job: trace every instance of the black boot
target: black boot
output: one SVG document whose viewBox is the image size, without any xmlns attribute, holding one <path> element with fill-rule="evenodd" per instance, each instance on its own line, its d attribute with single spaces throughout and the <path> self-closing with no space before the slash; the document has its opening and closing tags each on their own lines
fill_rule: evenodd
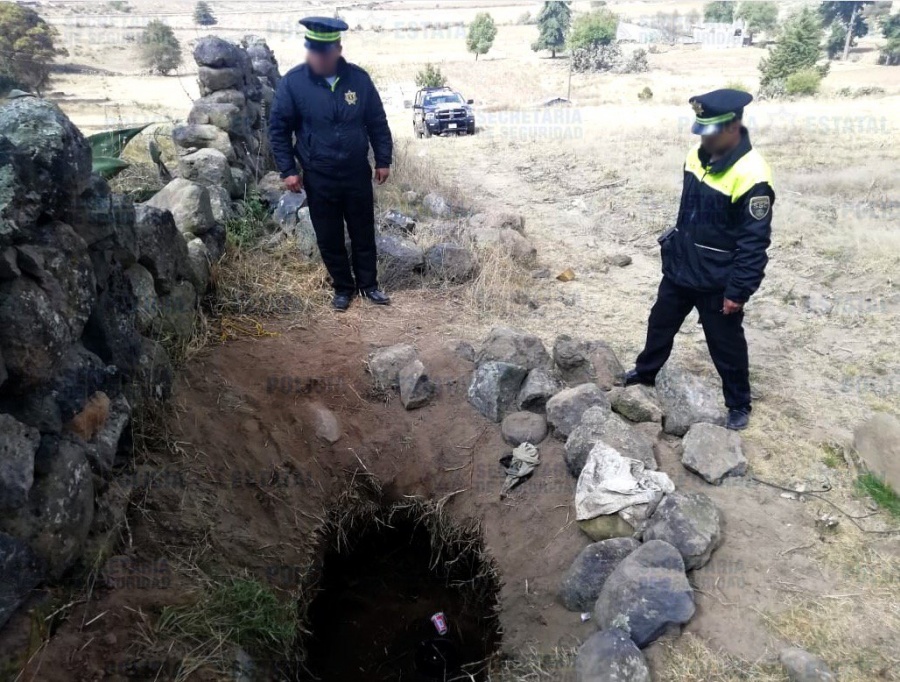
<svg viewBox="0 0 900 682">
<path fill-rule="evenodd" d="M 740 431 L 744 430 L 749 426 L 750 409 L 730 409 L 729 411 L 726 425 L 729 430 Z"/>
<path fill-rule="evenodd" d="M 624 384 L 626 387 L 636 385 L 655 386 L 655 380 L 646 378 L 641 375 L 634 369 L 627 371 L 624 378 Z"/>
<path fill-rule="evenodd" d="M 336 293 L 333 298 L 332 303 L 333 309 L 339 312 L 344 312 L 348 310 L 351 304 L 352 296 L 348 294 L 340 293 Z"/>
<path fill-rule="evenodd" d="M 391 304 L 391 299 L 383 292 L 376 288 L 361 292 L 363 293 L 361 294 L 372 303 L 376 305 L 386 306 Z"/>
</svg>

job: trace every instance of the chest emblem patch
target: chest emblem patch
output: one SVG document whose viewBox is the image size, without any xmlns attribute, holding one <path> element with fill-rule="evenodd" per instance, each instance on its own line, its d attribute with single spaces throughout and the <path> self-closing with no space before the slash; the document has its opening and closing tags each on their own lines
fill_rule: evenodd
<svg viewBox="0 0 900 682">
<path fill-rule="evenodd" d="M 771 204 L 770 198 L 768 196 L 752 197 L 749 203 L 749 211 L 752 217 L 757 220 L 762 220 L 767 216 L 770 210 Z"/>
<path fill-rule="evenodd" d="M 357 104 L 358 100 L 357 93 L 353 91 L 347 91 L 345 94 L 345 100 L 347 104 L 352 106 Z"/>
</svg>

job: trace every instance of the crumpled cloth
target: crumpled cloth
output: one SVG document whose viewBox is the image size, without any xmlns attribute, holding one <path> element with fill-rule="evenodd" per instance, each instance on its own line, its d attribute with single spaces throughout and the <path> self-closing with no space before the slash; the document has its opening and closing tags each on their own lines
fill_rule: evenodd
<svg viewBox="0 0 900 682">
<path fill-rule="evenodd" d="M 501 499 L 506 497 L 510 490 L 523 480 L 522 479 L 530 474 L 540 463 L 540 456 L 537 447 L 530 443 L 525 442 L 521 444 L 513 450 L 511 463 L 505 470 L 507 475 L 500 493 Z"/>
<path fill-rule="evenodd" d="M 575 502 L 577 520 L 588 520 L 603 515 L 613 514 L 628 507 L 658 501 L 663 494 L 674 492 L 675 487 L 668 475 L 662 472 L 647 470 L 642 462 L 622 456 L 618 451 L 602 442 L 598 442 L 591 451 L 577 483 Z"/>
</svg>

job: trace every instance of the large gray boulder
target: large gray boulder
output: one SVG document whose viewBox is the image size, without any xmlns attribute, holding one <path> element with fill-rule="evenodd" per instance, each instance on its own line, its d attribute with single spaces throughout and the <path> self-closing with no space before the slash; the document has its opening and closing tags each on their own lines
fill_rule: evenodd
<svg viewBox="0 0 900 682">
<path fill-rule="evenodd" d="M 517 231 L 512 229 L 484 228 L 474 228 L 469 234 L 475 246 L 494 248 L 518 262 L 527 263 L 534 261 L 537 255 L 537 250 L 530 241 Z"/>
<path fill-rule="evenodd" d="M 226 190 L 232 198 L 240 198 L 241 194 L 237 191 L 228 161 L 225 155 L 219 149 L 205 148 L 183 155 L 179 160 L 180 179 L 195 182 L 208 188 L 213 187 L 220 187 Z M 189 231 L 197 233 L 194 229 Z"/>
<path fill-rule="evenodd" d="M 217 36 L 209 35 L 201 38 L 196 42 L 193 52 L 194 61 L 200 66 L 219 68 L 240 66 L 245 60 L 243 51 L 238 45 Z"/>
<path fill-rule="evenodd" d="M 136 326 L 136 298 L 124 273 L 120 268 L 110 269 L 107 280 L 101 284 L 101 288 L 83 337 L 84 343 L 107 363 L 116 366 L 126 378 L 130 378 L 132 372 L 135 368 L 140 347 L 139 335 Z"/>
<path fill-rule="evenodd" d="M 44 224 L 34 230 L 30 243 L 17 247 L 19 267 L 25 272 L 35 278 L 49 298 L 51 304 L 69 327 L 74 339 L 80 336 L 89 317 L 97 292 L 97 284 L 93 263 L 84 240 L 67 224 L 57 221 Z"/>
<path fill-rule="evenodd" d="M 12 243 L 14 234 L 29 228 L 41 214 L 54 218 L 61 218 L 70 204 L 89 187 L 93 155 L 88 142 L 78 129 L 54 103 L 34 97 L 24 96 L 7 101 L 0 109 L 0 189 L 0 247 Z"/>
<path fill-rule="evenodd" d="M 695 612 L 693 592 L 686 576 L 683 559 L 677 549 L 665 542 L 656 540 L 646 542 L 620 562 L 607 579 L 596 602 L 593 612 L 595 621 L 601 629 L 605 630 L 616 627 L 626 630 L 636 645 L 643 648 L 670 630 L 675 629 L 688 622 Z"/>
<path fill-rule="evenodd" d="M 174 370 L 169 357 L 163 346 L 158 341 L 142 336 L 137 370 L 135 374 L 136 398 L 148 397 L 157 400 L 167 399 L 171 394 L 174 377 Z"/>
<path fill-rule="evenodd" d="M 170 211 L 180 232 L 201 235 L 212 227 L 215 223 L 208 189 L 204 185 L 186 178 L 177 178 L 169 183 L 148 201 L 144 204 L 149 207 Z M 203 150 L 194 154 L 209 153 L 215 153 L 210 150 Z"/>
<path fill-rule="evenodd" d="M 694 423 L 724 424 L 724 414 L 719 405 L 719 393 L 717 389 L 699 377 L 676 365 L 668 363 L 657 376 L 656 381 L 657 394 L 664 413 L 664 429 L 667 433 L 682 437 Z"/>
<path fill-rule="evenodd" d="M 199 98 L 194 102 L 188 117 L 189 124 L 211 125 L 221 129 L 237 137 L 243 137 L 249 134 L 249 125 L 243 108 L 230 101 L 223 101 L 213 95 Z M 241 100 L 245 99 L 241 96 Z"/>
<path fill-rule="evenodd" d="M 170 211 L 146 205 L 137 206 L 136 212 L 140 257 L 139 262 L 152 274 L 158 291 L 165 294 L 179 281 L 188 277 L 190 272 L 189 257 L 186 243 L 180 232 Z"/>
<path fill-rule="evenodd" d="M 56 454 L 46 458 L 46 471 L 35 478 L 27 504 L 12 514 L 0 518 L 0 530 L 27 542 L 38 556 L 46 562 L 50 578 L 57 579 L 69 568 L 78 556 L 89 531 L 94 511 L 94 489 L 91 471 L 86 458 L 84 442 L 71 438 L 61 438 Z"/>
<path fill-rule="evenodd" d="M 556 435 L 565 440 L 581 422 L 584 415 L 588 409 L 595 407 L 609 412 L 611 408 L 605 393 L 595 384 L 588 383 L 561 391 L 552 397 L 546 404 L 548 422 L 553 428 Z"/>
<path fill-rule="evenodd" d="M 173 127 L 172 136 L 175 144 L 187 151 L 195 151 L 201 149 L 213 149 L 222 153 L 230 164 L 236 160 L 235 151 L 228 135 L 224 130 L 208 124 L 180 124 Z"/>
<path fill-rule="evenodd" d="M 422 361 L 415 359 L 400 370 L 398 380 L 401 401 L 405 409 L 410 410 L 421 408 L 429 403 L 435 394 L 437 385 L 429 378 Z"/>
<path fill-rule="evenodd" d="M 70 326 L 60 312 L 54 308 L 51 299 L 35 281 L 26 277 L 21 277 L 0 283 L 0 352 L 3 356 L 9 382 L 23 389 L 33 387 L 48 380 L 67 349 L 74 340 Z"/>
<path fill-rule="evenodd" d="M 143 334 L 148 335 L 155 329 L 158 322 L 160 312 L 159 307 L 159 301 L 155 288 L 152 274 L 140 264 L 136 263 L 125 270 L 125 276 L 128 280 L 136 301 L 135 318 L 138 331 Z"/>
<path fill-rule="evenodd" d="M 836 682 L 837 678 L 822 658 L 800 648 L 788 648 L 781 651 L 779 657 L 781 663 L 790 682 Z"/>
<path fill-rule="evenodd" d="M 380 265 L 381 279 L 396 286 L 407 284 L 425 267 L 425 255 L 423 250 L 413 242 L 395 235 L 381 234 L 376 237 L 376 244 Z"/>
<path fill-rule="evenodd" d="M 649 669 L 642 653 L 634 643 L 626 632 L 618 628 L 613 628 L 608 630 L 598 631 L 582 644 L 578 651 L 576 662 L 576 682 L 650 682 L 651 678 Z"/>
<path fill-rule="evenodd" d="M 562 578 L 558 594 L 560 601 L 566 609 L 576 612 L 586 612 L 592 609 L 608 577 L 623 559 L 640 546 L 638 541 L 629 537 L 619 537 L 591 543 L 580 552 Z"/>
<path fill-rule="evenodd" d="M 169 293 L 159 298 L 160 318 L 159 328 L 162 335 L 168 336 L 178 343 L 185 343 L 191 339 L 197 315 L 197 293 L 190 281 L 182 281 L 173 286 Z"/>
<path fill-rule="evenodd" d="M 500 422 L 506 414 L 514 411 L 516 398 L 528 371 L 523 367 L 505 362 L 488 361 L 481 364 L 476 368 L 469 386 L 467 395 L 470 403 L 479 413 L 494 422 Z"/>
<path fill-rule="evenodd" d="M 719 485 L 726 477 L 741 476 L 747 472 L 748 463 L 743 454 L 741 439 L 737 433 L 716 425 L 705 423 L 695 423 L 689 430 L 683 440 L 682 464 L 689 470 L 700 476 L 709 483 Z"/>
<path fill-rule="evenodd" d="M 707 496 L 700 493 L 687 494 L 675 492 L 665 496 L 649 519 L 643 533 L 643 540 L 663 540 L 678 549 L 684 559 L 686 570 L 698 569 L 707 564 L 714 550 L 721 544 L 722 538 L 720 516 L 715 504 Z"/>
<path fill-rule="evenodd" d="M 547 369 L 550 365 L 550 357 L 540 338 L 535 335 L 515 329 L 503 327 L 498 327 L 491 330 L 481 347 L 476 357 L 476 364 L 494 361 L 512 364 L 531 370 L 539 368 Z"/>
<path fill-rule="evenodd" d="M 548 427 L 546 419 L 543 415 L 526 411 L 524 412 L 514 412 L 506 416 L 501 423 L 501 434 L 505 442 L 514 447 L 526 442 L 535 445 L 539 444 L 547 437 Z"/>
<path fill-rule="evenodd" d="M 641 385 L 634 385 L 626 388 L 615 388 L 610 391 L 609 397 L 613 411 L 632 422 L 638 423 L 649 422 L 663 422 L 663 413 L 658 401 L 655 390 L 649 387 Z"/>
<path fill-rule="evenodd" d="M 562 379 L 571 385 L 593 382 L 604 390 L 609 391 L 615 386 L 622 385 L 624 378 L 624 369 L 612 349 L 604 341 L 576 339 L 568 335 L 560 335 L 555 341 L 553 349 L 553 358 Z"/>
<path fill-rule="evenodd" d="M 458 244 L 445 242 L 430 247 L 425 254 L 427 270 L 431 275 L 450 282 L 457 283 L 464 282 L 470 279 L 477 273 L 477 261 L 474 254 L 468 249 Z"/>
<path fill-rule="evenodd" d="M 542 413 L 546 412 L 546 405 L 548 400 L 565 388 L 563 382 L 550 371 L 542 368 L 536 368 L 529 372 L 523 384 L 517 397 L 517 405 L 520 410 Z"/>
<path fill-rule="evenodd" d="M 27 598 L 32 590 L 43 581 L 46 571 L 45 563 L 23 542 L 5 533 L 0 532 L 0 629 L 4 626 L 10 617 Z"/>
<path fill-rule="evenodd" d="M 570 473 L 577 478 L 580 474 L 592 449 L 600 441 L 612 447 L 625 457 L 643 462 L 647 469 L 657 470 L 658 466 L 653 449 L 653 442 L 645 433 L 629 424 L 618 415 L 613 413 L 608 405 L 600 404 L 585 410 L 578 424 L 571 432 L 566 441 L 565 452 L 566 463 Z"/>
<path fill-rule="evenodd" d="M 897 492 L 900 493 L 900 421 L 895 416 L 885 413 L 879 413 L 856 428 L 854 432 L 854 447 L 867 468 L 877 476 L 881 478 Z"/>
<path fill-rule="evenodd" d="M 127 266 L 134 262 L 138 257 L 135 227 L 135 211 L 133 201 L 128 197 L 112 193 L 106 180 L 99 175 L 93 174 L 88 189 L 80 195 L 67 212 L 66 217 L 67 222 L 92 250 L 112 251 L 121 265 Z"/>
<path fill-rule="evenodd" d="M 25 503 L 33 483 L 34 463 L 35 455 L 40 444 L 40 433 L 37 429 L 24 424 L 7 414 L 0 414 L 0 511 L 17 508 Z"/>
<path fill-rule="evenodd" d="M 417 353 L 414 347 L 408 344 L 398 344 L 379 349 L 372 353 L 368 359 L 368 369 L 373 377 L 376 387 L 382 390 L 397 387 L 399 383 L 399 374 L 402 369 L 417 359 Z"/>
<path fill-rule="evenodd" d="M 187 246 L 188 250 L 188 261 L 190 268 L 190 280 L 196 292 L 201 296 L 205 294 L 209 286 L 210 276 L 211 261 L 208 249 L 201 239 L 196 238 L 188 242 Z"/>
</svg>

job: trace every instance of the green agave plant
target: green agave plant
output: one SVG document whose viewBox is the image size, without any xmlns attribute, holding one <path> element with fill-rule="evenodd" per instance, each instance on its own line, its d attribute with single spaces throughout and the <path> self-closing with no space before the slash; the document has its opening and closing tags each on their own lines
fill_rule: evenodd
<svg viewBox="0 0 900 682">
<path fill-rule="evenodd" d="M 92 171 L 101 175 L 106 179 L 110 179 L 129 166 L 129 163 L 119 158 L 122 152 L 129 141 L 144 130 L 148 125 L 135 128 L 131 128 L 108 131 L 94 134 L 87 137 L 92 150 Z"/>
</svg>

